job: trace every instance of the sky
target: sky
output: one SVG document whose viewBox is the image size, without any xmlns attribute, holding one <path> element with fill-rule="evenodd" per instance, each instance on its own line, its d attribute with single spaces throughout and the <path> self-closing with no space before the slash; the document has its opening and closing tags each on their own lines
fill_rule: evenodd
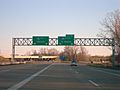
<svg viewBox="0 0 120 90">
<path fill-rule="evenodd" d="M 108 12 L 111 12 L 115 10 L 120 9 L 120 0 L 0 0 L 0 55 L 8 56 L 11 55 L 12 49 L 12 38 L 17 37 L 24 37 L 41 36 L 48 36 L 52 38 L 52 37 L 65 36 L 65 34 L 74 34 L 76 38 L 85 37 L 96 37 L 96 35 L 100 32 L 101 24 L 100 26 L 100 21 L 105 17 Z M 86 47 L 88 50 L 89 54 L 96 55 L 107 55 L 111 54 L 111 51 L 106 47 Z M 27 52 L 27 50 L 32 50 L 28 47 L 26 48 L 21 47 L 15 49 L 20 53 Z"/>
</svg>

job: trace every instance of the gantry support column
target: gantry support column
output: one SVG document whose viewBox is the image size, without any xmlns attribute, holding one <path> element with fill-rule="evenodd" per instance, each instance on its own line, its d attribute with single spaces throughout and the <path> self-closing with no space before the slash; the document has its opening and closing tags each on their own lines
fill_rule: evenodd
<svg viewBox="0 0 120 90">
<path fill-rule="evenodd" d="M 15 58 L 15 40 L 16 39 L 12 38 L 12 57 L 11 62 L 14 62 Z"/>
</svg>

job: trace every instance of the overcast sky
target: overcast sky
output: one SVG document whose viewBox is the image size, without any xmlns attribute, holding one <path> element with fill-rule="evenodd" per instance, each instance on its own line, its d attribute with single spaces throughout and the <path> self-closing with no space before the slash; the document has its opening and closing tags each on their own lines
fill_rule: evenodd
<svg viewBox="0 0 120 90">
<path fill-rule="evenodd" d="M 47 35 L 51 37 L 57 37 L 61 35 L 69 34 L 70 33 L 75 34 L 75 37 L 96 37 L 96 35 L 100 32 L 99 28 L 101 28 L 100 23 L 99 23 L 105 16 L 108 12 L 111 12 L 117 9 L 120 9 L 120 0 L 0 0 L 0 54 L 5 54 L 10 55 L 11 53 L 11 39 L 14 37 L 31 37 L 35 35 L 44 36 L 42 35 Z M 106 47 L 106 50 L 103 48 L 102 54 L 110 54 L 111 52 Z M 89 48 L 89 53 L 93 54 L 97 54 L 98 53 L 92 49 L 90 50 Z M 98 54 L 101 54 L 100 51 Z M 104 50 L 106 51 L 108 52 L 104 52 Z"/>
</svg>

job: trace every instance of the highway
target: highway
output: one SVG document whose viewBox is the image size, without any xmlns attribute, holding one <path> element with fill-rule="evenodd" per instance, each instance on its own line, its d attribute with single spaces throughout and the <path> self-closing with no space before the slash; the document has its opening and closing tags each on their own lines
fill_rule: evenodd
<svg viewBox="0 0 120 90">
<path fill-rule="evenodd" d="M 70 64 L 66 63 L 41 63 L 43 64 L 37 63 L 39 64 L 26 64 L 6 66 L 0 66 L 0 90 L 120 90 L 120 71 L 111 70 L 96 68 L 81 64 L 77 66 L 70 66 Z"/>
</svg>

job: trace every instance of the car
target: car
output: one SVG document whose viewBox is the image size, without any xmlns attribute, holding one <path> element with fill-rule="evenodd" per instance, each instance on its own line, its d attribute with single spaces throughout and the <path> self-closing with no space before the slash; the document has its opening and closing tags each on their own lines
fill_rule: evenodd
<svg viewBox="0 0 120 90">
<path fill-rule="evenodd" d="M 76 60 L 72 60 L 71 62 L 71 66 L 77 66 L 77 61 Z"/>
</svg>

